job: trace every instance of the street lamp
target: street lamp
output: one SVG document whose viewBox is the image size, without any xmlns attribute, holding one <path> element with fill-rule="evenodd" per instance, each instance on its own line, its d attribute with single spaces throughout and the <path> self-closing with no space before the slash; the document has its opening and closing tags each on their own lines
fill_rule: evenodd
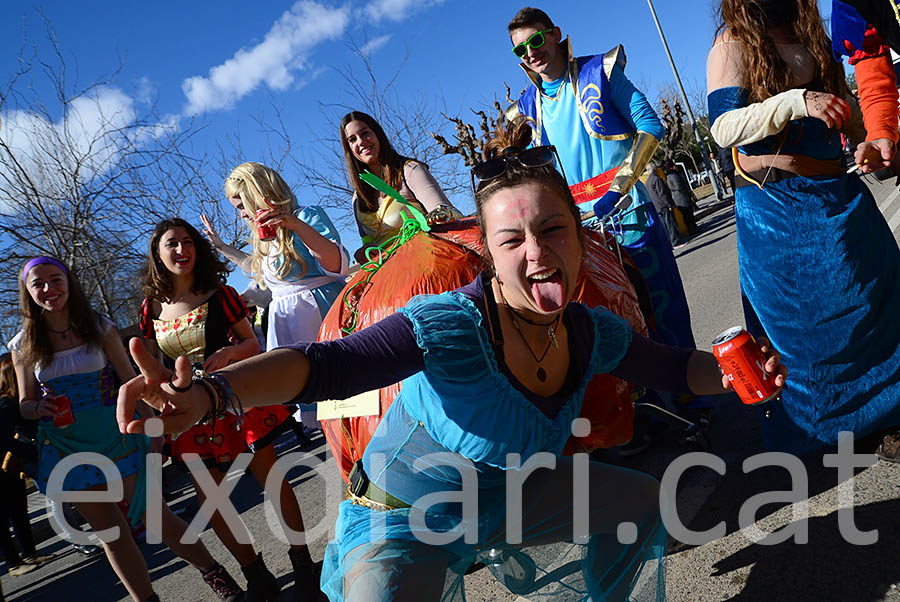
<svg viewBox="0 0 900 602">
<path fill-rule="evenodd" d="M 651 12 L 657 28 L 671 67 L 675 77 L 676 82 L 686 109 L 705 168 L 711 176 L 710 178 L 717 197 L 722 198 L 722 194 L 707 155 L 703 151 L 703 145 L 700 133 L 690 104 L 687 98 L 679 75 L 671 54 L 665 37 L 655 10 L 652 0 L 647 0 Z"/>
</svg>

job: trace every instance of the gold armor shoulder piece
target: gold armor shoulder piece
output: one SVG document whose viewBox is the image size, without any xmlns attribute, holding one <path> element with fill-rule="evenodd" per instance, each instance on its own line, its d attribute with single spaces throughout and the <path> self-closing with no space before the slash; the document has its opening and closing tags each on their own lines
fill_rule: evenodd
<svg viewBox="0 0 900 602">
<path fill-rule="evenodd" d="M 607 78 L 609 78 L 613 69 L 617 65 L 624 71 L 627 61 L 626 54 L 623 45 L 619 44 L 613 49 L 607 52 L 603 55 L 604 69 Z"/>
</svg>

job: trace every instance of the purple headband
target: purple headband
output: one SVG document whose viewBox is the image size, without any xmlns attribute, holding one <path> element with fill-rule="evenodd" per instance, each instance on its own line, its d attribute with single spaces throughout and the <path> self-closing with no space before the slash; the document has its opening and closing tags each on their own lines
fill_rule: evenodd
<svg viewBox="0 0 900 602">
<path fill-rule="evenodd" d="M 54 265 L 62 270 L 64 274 L 68 275 L 68 271 L 64 265 L 61 262 L 54 258 L 46 256 L 39 256 L 28 261 L 25 265 L 22 272 L 22 279 L 24 283 L 30 270 L 39 265 L 44 264 L 49 264 Z"/>
</svg>

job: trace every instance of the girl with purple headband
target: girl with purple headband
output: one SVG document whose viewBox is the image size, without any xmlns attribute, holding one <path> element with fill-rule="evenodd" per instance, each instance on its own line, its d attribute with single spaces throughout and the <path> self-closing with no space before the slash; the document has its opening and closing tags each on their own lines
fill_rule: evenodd
<svg viewBox="0 0 900 602">
<path fill-rule="evenodd" d="M 134 372 L 113 322 L 97 314 L 90 306 L 78 282 L 62 262 L 52 257 L 42 256 L 27 261 L 22 272 L 19 297 L 23 320 L 23 328 L 9 343 L 19 388 L 20 412 L 24 418 L 39 421 L 37 439 L 39 458 L 37 485 L 46 494 L 51 474 L 65 455 L 87 452 L 98 453 L 112 460 L 122 478 L 121 484 L 128 506 L 128 517 L 132 522 L 144 519 L 146 510 L 145 471 L 149 442 L 146 436 L 119 434 L 115 418 L 117 385 L 134 377 Z M 95 533 L 117 527 L 120 537 L 103 545 L 108 561 L 135 602 L 159 600 L 153 591 L 146 563 L 130 533 L 128 521 L 114 502 L 74 502 Z M 192 544 L 180 543 L 188 525 L 162 504 L 162 539 L 177 555 L 200 570 L 205 579 L 224 600 L 236 602 L 242 594 L 235 584 L 231 595 L 223 595 L 223 578 L 231 579 L 199 540 Z M 63 491 L 105 491 L 110 487 L 103 473 L 97 466 L 81 464 L 64 474 Z M 144 418 L 153 417 L 152 410 L 142 402 L 135 413 Z"/>
</svg>

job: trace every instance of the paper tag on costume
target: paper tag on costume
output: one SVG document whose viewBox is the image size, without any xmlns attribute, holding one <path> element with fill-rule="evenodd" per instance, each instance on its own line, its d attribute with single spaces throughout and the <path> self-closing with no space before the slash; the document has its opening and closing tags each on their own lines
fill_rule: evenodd
<svg viewBox="0 0 900 602">
<path fill-rule="evenodd" d="M 344 400 L 330 400 L 317 403 L 317 420 L 324 420 L 368 416 L 376 416 L 380 414 L 379 390 L 378 389 L 362 393 Z"/>
</svg>

